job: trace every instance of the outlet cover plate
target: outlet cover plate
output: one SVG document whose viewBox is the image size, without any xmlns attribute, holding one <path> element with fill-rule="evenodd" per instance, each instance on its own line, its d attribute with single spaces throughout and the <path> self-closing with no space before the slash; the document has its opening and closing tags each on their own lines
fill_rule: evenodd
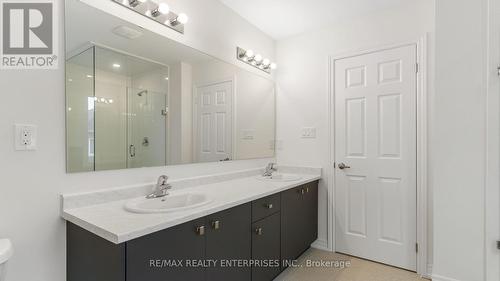
<svg viewBox="0 0 500 281">
<path fill-rule="evenodd" d="M 16 151 L 22 151 L 37 150 L 37 128 L 35 125 L 23 124 L 15 124 L 14 129 L 14 142 Z"/>
</svg>

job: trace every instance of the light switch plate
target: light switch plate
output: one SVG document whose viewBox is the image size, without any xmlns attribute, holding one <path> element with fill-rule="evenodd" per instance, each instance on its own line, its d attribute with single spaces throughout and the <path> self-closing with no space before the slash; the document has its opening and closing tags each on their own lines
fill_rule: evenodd
<svg viewBox="0 0 500 281">
<path fill-rule="evenodd" d="M 253 140 L 255 137 L 255 130 L 242 130 L 241 133 L 241 138 L 244 140 Z"/>
<path fill-rule="evenodd" d="M 14 134 L 15 150 L 19 151 L 36 150 L 37 148 L 37 128 L 35 125 L 19 124 L 15 124 L 14 129 Z"/>
<path fill-rule="evenodd" d="M 302 127 L 301 138 L 316 138 L 317 132 L 316 133 L 316 128 L 312 127 L 304 127 L 303 129 Z"/>
</svg>

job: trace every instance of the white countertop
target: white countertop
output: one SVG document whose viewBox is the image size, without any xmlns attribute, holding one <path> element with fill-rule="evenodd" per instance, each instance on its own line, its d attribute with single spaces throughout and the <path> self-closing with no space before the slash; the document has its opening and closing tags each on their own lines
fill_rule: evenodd
<svg viewBox="0 0 500 281">
<path fill-rule="evenodd" d="M 302 176 L 301 180 L 290 182 L 272 182 L 259 180 L 255 175 L 218 182 L 200 185 L 176 190 L 175 185 L 171 195 L 189 192 L 195 192 L 207 194 L 212 201 L 208 204 L 194 209 L 170 213 L 152 214 L 137 214 L 125 210 L 124 205 L 133 198 L 79 207 L 77 203 L 62 210 L 62 217 L 66 220 L 87 230 L 111 242 L 118 244 L 202 217 L 265 197 L 269 195 L 281 192 L 312 181 L 321 179 L 320 172 L 316 174 L 303 174 L 293 173 Z"/>
</svg>

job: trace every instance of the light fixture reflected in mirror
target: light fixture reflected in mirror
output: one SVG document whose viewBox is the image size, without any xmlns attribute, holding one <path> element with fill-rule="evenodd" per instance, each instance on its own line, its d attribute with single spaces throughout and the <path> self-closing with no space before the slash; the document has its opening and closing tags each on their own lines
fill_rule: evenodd
<svg viewBox="0 0 500 281">
<path fill-rule="evenodd" d="M 170 25 L 175 26 L 179 25 L 180 24 L 185 24 L 187 23 L 189 19 L 187 15 L 184 13 L 180 13 L 176 18 L 170 21 Z"/>
<path fill-rule="evenodd" d="M 177 14 L 171 11 L 169 5 L 162 0 L 112 0 L 112 1 L 151 19 L 180 33 L 184 34 L 184 25 L 189 21 L 189 17 L 185 13 L 181 13 Z"/>
<path fill-rule="evenodd" d="M 255 54 L 253 50 L 246 50 L 242 48 L 238 47 L 237 48 L 237 59 L 255 67 L 270 74 L 272 69 L 273 70 L 277 68 L 277 67 L 276 63 L 271 63 L 271 61 L 267 58 L 263 58 L 263 56 L 259 54 Z"/>
</svg>

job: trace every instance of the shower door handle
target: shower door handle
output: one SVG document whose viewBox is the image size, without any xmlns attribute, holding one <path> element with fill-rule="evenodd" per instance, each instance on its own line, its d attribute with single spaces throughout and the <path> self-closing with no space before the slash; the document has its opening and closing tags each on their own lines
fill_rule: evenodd
<svg viewBox="0 0 500 281">
<path fill-rule="evenodd" d="M 135 145 L 130 145 L 129 148 L 129 154 L 131 158 L 134 158 L 136 156 L 136 152 Z"/>
</svg>

